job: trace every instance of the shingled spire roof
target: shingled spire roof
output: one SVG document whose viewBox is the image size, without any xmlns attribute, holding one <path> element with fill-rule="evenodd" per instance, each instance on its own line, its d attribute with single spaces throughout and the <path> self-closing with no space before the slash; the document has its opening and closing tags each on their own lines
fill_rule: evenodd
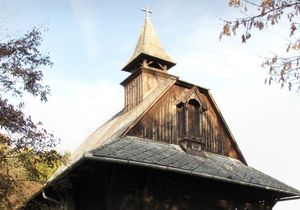
<svg viewBox="0 0 300 210">
<path fill-rule="evenodd" d="M 155 31 L 151 21 L 148 15 L 149 11 L 146 7 L 146 9 L 142 11 L 146 11 L 146 17 L 136 46 L 133 55 L 129 61 L 122 70 L 126 71 L 131 72 L 133 71 L 135 67 L 142 63 L 143 63 L 144 59 L 145 59 L 149 62 L 153 61 L 158 63 L 163 66 L 166 66 L 168 70 L 176 64 L 174 62 L 162 47 L 159 39 Z"/>
</svg>

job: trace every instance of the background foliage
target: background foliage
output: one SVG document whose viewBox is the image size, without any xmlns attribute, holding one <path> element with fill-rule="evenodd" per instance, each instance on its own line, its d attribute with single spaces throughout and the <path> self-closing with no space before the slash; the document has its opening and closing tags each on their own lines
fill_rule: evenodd
<svg viewBox="0 0 300 210">
<path fill-rule="evenodd" d="M 54 150 L 59 140 L 56 138 L 43 127 L 41 122 L 35 122 L 31 119 L 30 115 L 26 115 L 23 110 L 25 105 L 23 98 L 24 94 L 28 94 L 38 98 L 43 102 L 47 101 L 50 90 L 47 85 L 42 84 L 43 76 L 42 67 L 49 66 L 53 66 L 49 56 L 41 53 L 39 49 L 42 41 L 42 36 L 39 29 L 35 28 L 19 38 L 13 38 L 3 37 L 0 42 L 0 166 L 0 201 L 0 209 L 12 209 L 16 205 L 23 201 L 35 189 L 45 182 L 57 168 L 67 160 L 68 154 L 62 155 Z"/>
<path fill-rule="evenodd" d="M 269 84 L 275 83 L 279 83 L 281 87 L 286 87 L 290 90 L 294 89 L 298 91 L 300 90 L 300 58 L 299 54 L 300 46 L 300 42 L 299 31 L 300 23 L 298 19 L 300 11 L 300 1 L 296 0 L 262 0 L 258 1 L 240 0 L 229 0 L 229 6 L 240 9 L 242 17 L 231 20 L 224 20 L 224 25 L 220 37 L 227 36 L 236 35 L 238 30 L 242 30 L 241 40 L 244 44 L 251 38 L 255 29 L 263 30 L 271 26 L 274 26 L 282 22 L 288 22 L 285 27 L 287 31 L 286 33 L 287 37 L 287 44 L 286 51 L 280 55 L 274 54 L 274 56 L 267 58 L 262 62 L 262 66 L 268 70 L 268 78 L 264 81 Z"/>
</svg>

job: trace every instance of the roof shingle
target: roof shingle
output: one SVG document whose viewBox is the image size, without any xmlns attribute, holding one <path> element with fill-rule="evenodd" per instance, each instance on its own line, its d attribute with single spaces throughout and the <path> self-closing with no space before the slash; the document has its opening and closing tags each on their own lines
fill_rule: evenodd
<svg viewBox="0 0 300 210">
<path fill-rule="evenodd" d="M 297 190 L 261 172 L 251 167 L 247 166 L 238 160 L 216 154 L 204 152 L 206 154 L 202 156 L 196 156 L 186 153 L 177 145 L 163 143 L 151 140 L 140 139 L 136 137 L 131 137 L 127 136 L 116 140 L 91 151 L 93 157 L 99 158 L 120 160 L 124 161 L 127 163 L 137 163 L 142 166 L 150 166 L 159 168 L 163 168 L 166 170 L 177 170 L 186 173 L 209 178 L 240 184 L 287 193 L 291 195 L 300 195 L 300 191 Z"/>
</svg>

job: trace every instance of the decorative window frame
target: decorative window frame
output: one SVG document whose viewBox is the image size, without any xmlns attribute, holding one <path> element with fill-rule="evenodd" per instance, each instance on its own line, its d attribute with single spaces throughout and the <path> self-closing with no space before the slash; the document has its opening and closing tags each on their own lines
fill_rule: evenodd
<svg viewBox="0 0 300 210">
<path fill-rule="evenodd" d="M 179 144 L 185 151 L 189 150 L 196 151 L 203 151 L 205 147 L 205 139 L 203 138 L 202 121 L 202 116 L 203 112 L 207 111 L 207 109 L 200 100 L 197 91 L 195 85 L 185 99 L 179 100 L 176 104 L 177 126 L 178 132 Z M 195 113 L 194 118 L 191 118 L 191 113 Z M 195 126 L 195 124 L 199 127 L 193 128 L 190 126 Z M 194 108 L 190 107 L 194 106 Z"/>
</svg>

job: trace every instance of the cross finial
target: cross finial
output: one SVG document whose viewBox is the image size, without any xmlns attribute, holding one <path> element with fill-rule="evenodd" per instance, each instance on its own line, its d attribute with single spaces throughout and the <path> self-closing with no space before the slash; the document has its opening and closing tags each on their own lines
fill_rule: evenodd
<svg viewBox="0 0 300 210">
<path fill-rule="evenodd" d="M 141 11 L 145 12 L 146 18 L 147 20 L 149 18 L 149 14 L 152 14 L 152 11 L 147 7 L 149 6 L 146 7 L 141 10 Z"/>
</svg>

